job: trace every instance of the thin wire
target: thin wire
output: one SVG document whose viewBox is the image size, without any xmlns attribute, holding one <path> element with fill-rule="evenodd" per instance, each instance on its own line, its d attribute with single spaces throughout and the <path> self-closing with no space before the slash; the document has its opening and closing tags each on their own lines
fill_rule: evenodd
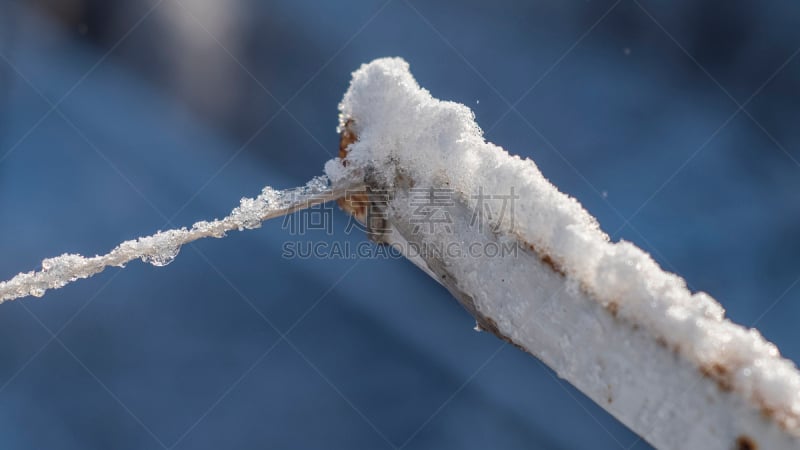
<svg viewBox="0 0 800 450">
<path fill-rule="evenodd" d="M 200 239 L 211 237 L 221 238 L 231 231 L 259 228 L 264 221 L 283 216 L 323 203 L 338 199 L 349 190 L 360 188 L 359 184 L 345 181 L 329 187 L 326 177 L 317 177 L 302 187 L 278 191 L 266 187 L 258 197 L 242 199 L 240 206 L 232 210 L 231 214 L 222 219 L 196 222 L 192 227 L 168 230 L 149 236 L 123 242 L 106 254 L 87 258 L 76 254 L 67 254 L 42 261 L 42 271 L 22 273 L 5 282 L 0 282 L 0 302 L 28 296 L 42 296 L 47 290 L 60 288 L 76 280 L 91 277 L 112 266 L 121 267 L 132 260 L 139 259 L 157 266 L 164 266 L 173 260 L 182 246 Z"/>
</svg>

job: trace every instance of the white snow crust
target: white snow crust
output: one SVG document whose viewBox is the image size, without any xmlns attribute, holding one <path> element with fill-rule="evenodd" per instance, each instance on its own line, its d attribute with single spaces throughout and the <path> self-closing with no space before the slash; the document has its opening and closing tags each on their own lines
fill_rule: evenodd
<svg viewBox="0 0 800 450">
<path fill-rule="evenodd" d="M 321 176 L 311 180 L 303 187 L 285 190 L 277 190 L 266 186 L 256 198 L 242 198 L 239 206 L 232 210 L 230 215 L 222 219 L 196 222 L 192 227 L 161 231 L 153 235 L 123 242 L 107 254 L 93 257 L 85 257 L 78 254 L 67 254 L 43 260 L 41 270 L 19 274 L 10 280 L 0 283 L 0 302 L 27 296 L 42 297 L 47 290 L 60 288 L 76 280 L 90 277 L 110 266 L 124 267 L 126 263 L 138 259 L 156 266 L 166 266 L 179 254 L 181 246 L 199 239 L 208 237 L 223 238 L 228 231 L 259 228 L 264 220 L 307 207 L 311 204 L 334 199 L 339 193 L 330 188 L 327 177 Z"/>
</svg>

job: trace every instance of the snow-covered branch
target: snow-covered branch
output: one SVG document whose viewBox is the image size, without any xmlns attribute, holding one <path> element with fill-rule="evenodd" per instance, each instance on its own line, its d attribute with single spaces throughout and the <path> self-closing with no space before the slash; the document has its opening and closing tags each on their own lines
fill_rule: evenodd
<svg viewBox="0 0 800 450">
<path fill-rule="evenodd" d="M 303 187 L 285 190 L 276 190 L 266 186 L 256 198 L 243 198 L 230 215 L 222 219 L 196 222 L 192 227 L 161 231 L 153 235 L 123 242 L 104 256 L 85 257 L 77 254 L 66 254 L 42 261 L 42 271 L 21 273 L 8 281 L 0 283 L 0 302 L 27 296 L 43 296 L 47 290 L 60 288 L 73 281 L 93 276 L 111 266 L 123 267 L 127 263 L 136 259 L 158 266 L 165 266 L 176 257 L 182 245 L 207 237 L 223 238 L 228 231 L 259 228 L 263 221 L 341 197 L 346 186 L 333 188 L 329 185 L 327 177 L 322 176 L 312 179 Z"/>
<path fill-rule="evenodd" d="M 379 59 L 358 69 L 340 106 L 341 160 L 329 162 L 325 169 L 332 180 L 358 173 L 370 188 L 371 217 L 358 204 L 345 202 L 344 207 L 367 222 L 373 239 L 398 246 L 417 265 L 445 286 L 476 319 L 480 327 L 536 356 L 659 449 L 800 448 L 800 375 L 792 362 L 781 357 L 776 347 L 753 329 L 748 330 L 725 319 L 723 307 L 706 293 L 690 293 L 683 279 L 662 270 L 649 255 L 629 242 L 612 243 L 589 212 L 546 180 L 532 160 L 522 160 L 485 141 L 471 111 L 465 105 L 435 99 L 415 81 L 402 59 Z"/>
</svg>

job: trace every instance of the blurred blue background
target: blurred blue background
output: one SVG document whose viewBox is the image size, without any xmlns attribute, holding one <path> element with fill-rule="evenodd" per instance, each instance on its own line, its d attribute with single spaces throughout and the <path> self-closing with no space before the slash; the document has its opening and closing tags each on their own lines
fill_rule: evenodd
<svg viewBox="0 0 800 450">
<path fill-rule="evenodd" d="M 0 280 L 37 267 L 42 258 L 67 252 L 104 253 L 122 240 L 226 214 L 241 196 L 253 196 L 265 185 L 289 188 L 313 177 L 337 150 L 337 105 L 355 68 L 378 56 L 406 57 L 417 80 L 437 97 L 469 104 L 490 141 L 535 160 L 547 177 L 583 204 L 615 239 L 629 239 L 653 254 L 660 265 L 685 277 L 690 287 L 716 296 L 734 321 L 759 328 L 787 357 L 799 362 L 800 274 L 800 134 L 796 127 L 800 111 L 800 7 L 797 2 L 607 0 L 455 2 L 410 0 L 277 2 L 194 0 L 1 0 L 0 35 Z M 647 444 L 533 358 L 473 330 L 473 321 L 441 287 L 404 260 L 282 260 L 281 244 L 292 237 L 275 220 L 259 230 L 196 243 L 165 269 L 136 262 L 37 298 L 0 305 L 0 447 L 85 449 L 352 448 L 648 448 Z M 306 239 L 361 242 L 361 234 L 345 234 L 346 217 L 336 210 L 333 236 L 309 231 Z"/>
</svg>

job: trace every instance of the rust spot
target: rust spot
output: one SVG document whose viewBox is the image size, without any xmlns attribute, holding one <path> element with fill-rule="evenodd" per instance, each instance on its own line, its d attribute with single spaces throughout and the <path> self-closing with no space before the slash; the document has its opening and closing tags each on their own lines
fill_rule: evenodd
<svg viewBox="0 0 800 450">
<path fill-rule="evenodd" d="M 404 186 L 409 184 L 409 180 L 407 178 L 403 173 L 399 172 L 396 175 L 396 180 L 397 184 Z"/>
<path fill-rule="evenodd" d="M 366 193 L 362 194 L 350 194 L 337 200 L 338 206 L 344 211 L 354 216 L 363 222 L 366 217 L 366 211 L 368 200 Z M 346 158 L 348 153 L 348 147 L 359 139 L 352 129 L 354 123 L 352 119 L 347 119 L 340 135 L 339 150 L 338 156 L 342 161 L 343 166 L 347 166 L 347 162 Z"/>
<path fill-rule="evenodd" d="M 660 346 L 672 352 L 674 357 L 679 358 L 680 356 L 680 346 L 674 346 L 670 345 L 666 339 L 660 336 L 655 337 L 655 342 Z M 634 324 L 633 329 L 638 331 L 640 328 L 639 326 Z"/>
<path fill-rule="evenodd" d="M 490 332 L 495 335 L 495 336 L 512 345 L 523 352 L 533 355 L 530 350 L 527 349 L 512 339 L 501 332 L 495 320 L 478 312 L 479 313 L 474 314 L 481 330 L 484 331 Z"/>
<path fill-rule="evenodd" d="M 753 439 L 745 435 L 740 435 L 737 439 L 735 445 L 735 450 L 757 450 L 758 446 L 753 440 Z"/>
<path fill-rule="evenodd" d="M 344 166 L 348 166 L 347 165 L 346 157 L 348 153 L 348 148 L 350 145 L 358 140 L 357 136 L 353 130 L 354 123 L 353 119 L 347 119 L 345 123 L 344 127 L 340 135 L 339 152 L 339 158 L 341 158 Z"/>
<path fill-rule="evenodd" d="M 555 272 L 562 276 L 566 276 L 566 274 L 550 255 L 543 252 L 538 251 L 535 246 L 531 243 L 522 238 L 519 234 L 514 234 L 518 242 L 522 244 L 524 248 L 537 255 L 543 263 L 549 267 Z"/>
<path fill-rule="evenodd" d="M 565 272 L 561 269 L 551 257 L 550 255 L 546 254 L 542 256 L 541 257 L 541 261 L 548 266 L 555 272 L 563 276 L 565 276 Z"/>
<path fill-rule="evenodd" d="M 613 301 L 608 303 L 606 307 L 608 311 L 612 314 L 612 316 L 616 318 L 618 315 L 619 305 L 615 302 Z"/>
<path fill-rule="evenodd" d="M 798 429 L 797 425 L 798 415 L 793 412 L 790 412 L 778 410 L 766 404 L 766 401 L 759 395 L 755 395 L 752 399 L 754 403 L 758 404 L 762 416 L 769 421 L 777 423 L 780 427 L 782 429 L 796 434 Z"/>
<path fill-rule="evenodd" d="M 368 194 L 366 192 L 349 192 L 344 196 L 336 200 L 338 205 L 343 211 L 344 211 L 354 216 L 362 223 L 366 223 L 367 219 L 368 208 L 370 200 Z"/>
<path fill-rule="evenodd" d="M 721 390 L 726 391 L 732 391 L 733 387 L 729 375 L 729 369 L 721 363 L 715 362 L 708 365 L 701 366 L 700 371 L 704 376 L 715 381 Z"/>
<path fill-rule="evenodd" d="M 763 416 L 769 420 L 771 420 L 776 417 L 776 413 L 774 409 L 769 407 L 762 404 L 761 408 L 760 410 Z M 760 398 L 759 401 L 761 401 Z"/>
<path fill-rule="evenodd" d="M 365 190 L 362 192 L 347 192 L 345 196 L 337 199 L 338 206 L 344 211 L 354 216 L 360 222 L 366 224 L 368 219 L 368 210 L 370 202 L 369 192 Z M 354 122 L 353 119 L 347 119 L 340 135 L 339 152 L 338 156 L 342 161 L 343 166 L 347 166 L 348 162 L 346 158 L 348 154 L 348 147 L 359 139 L 353 129 Z"/>
</svg>

